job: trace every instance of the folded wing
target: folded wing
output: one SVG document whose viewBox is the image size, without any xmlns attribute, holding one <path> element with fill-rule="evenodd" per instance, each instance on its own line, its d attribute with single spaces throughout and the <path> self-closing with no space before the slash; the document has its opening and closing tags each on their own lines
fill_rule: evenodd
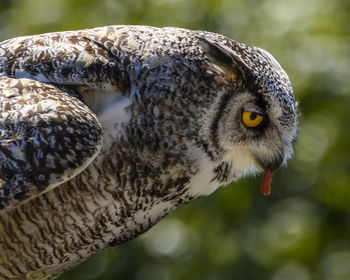
<svg viewBox="0 0 350 280">
<path fill-rule="evenodd" d="M 70 92 L 45 83 L 27 79 L 0 78 L 0 210 L 14 205 L 24 200 L 30 199 L 61 184 L 75 176 L 87 167 L 99 152 L 103 135 L 101 125 L 93 112 Z"/>
</svg>

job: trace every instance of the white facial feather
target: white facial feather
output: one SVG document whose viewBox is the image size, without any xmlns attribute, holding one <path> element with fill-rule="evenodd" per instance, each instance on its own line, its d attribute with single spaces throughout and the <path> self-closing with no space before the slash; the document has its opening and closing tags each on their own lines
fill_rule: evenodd
<svg viewBox="0 0 350 280">
<path fill-rule="evenodd" d="M 248 148 L 238 145 L 237 145 L 227 150 L 223 153 L 223 156 L 220 161 L 214 162 L 205 154 L 201 150 L 197 150 L 194 154 L 198 163 L 200 163 L 197 174 L 190 179 L 190 180 L 188 193 L 194 196 L 206 196 L 212 193 L 222 185 L 227 185 L 233 180 L 235 181 L 244 176 L 256 174 L 261 170 Z M 215 168 L 223 161 L 229 162 L 229 175 L 226 182 L 220 183 L 213 179 L 215 178 Z M 195 150 L 196 148 L 192 146 L 191 150 Z"/>
</svg>

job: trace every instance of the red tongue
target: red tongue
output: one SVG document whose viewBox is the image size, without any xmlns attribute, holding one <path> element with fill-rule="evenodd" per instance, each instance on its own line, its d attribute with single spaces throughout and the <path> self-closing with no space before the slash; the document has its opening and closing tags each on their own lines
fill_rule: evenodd
<svg viewBox="0 0 350 280">
<path fill-rule="evenodd" d="M 260 190 L 263 195 L 270 195 L 271 191 L 271 183 L 273 175 L 273 172 L 268 168 L 266 168 L 263 176 L 262 185 Z"/>
</svg>

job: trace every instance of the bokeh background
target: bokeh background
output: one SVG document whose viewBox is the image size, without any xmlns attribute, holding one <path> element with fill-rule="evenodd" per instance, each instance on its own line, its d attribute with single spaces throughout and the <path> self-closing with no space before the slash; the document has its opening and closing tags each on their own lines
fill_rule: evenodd
<svg viewBox="0 0 350 280">
<path fill-rule="evenodd" d="M 117 24 L 136 24 L 160 26 L 175 26 L 193 29 L 202 29 L 220 33 L 239 41 L 266 49 L 274 55 L 290 76 L 300 107 L 300 120 L 299 137 L 295 149 L 296 155 L 287 168 L 280 169 L 274 178 L 272 195 L 266 198 L 259 194 L 261 177 L 246 179 L 221 189 L 209 197 L 197 200 L 178 209 L 141 237 L 117 248 L 108 248 L 73 270 L 61 276 L 58 280 L 113 280 L 117 279 L 156 280 L 224 280 L 228 279 L 245 280 L 346 280 L 350 279 L 350 113 L 350 2 L 346 0 L 265 0 L 100 0 L 96 1 L 48 0 L 0 0 L 0 40 L 16 36 Z"/>
</svg>

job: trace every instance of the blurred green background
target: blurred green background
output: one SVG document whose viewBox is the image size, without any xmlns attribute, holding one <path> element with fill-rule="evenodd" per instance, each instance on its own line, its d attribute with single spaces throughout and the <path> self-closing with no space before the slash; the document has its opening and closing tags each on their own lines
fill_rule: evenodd
<svg viewBox="0 0 350 280">
<path fill-rule="evenodd" d="M 197 279 L 204 280 L 223 280 L 227 279 L 248 280 L 350 280 L 350 147 L 350 2 L 346 0 L 265 0 L 100 0 L 96 1 L 48 0 L 0 0 L 0 40 L 16 36 L 117 24 L 136 24 L 160 26 L 175 26 L 193 29 L 202 29 L 220 33 L 239 41 L 266 49 L 274 55 L 290 76 L 300 107 L 300 120 L 299 137 L 295 149 L 296 155 L 287 168 L 280 169 L 274 177 L 271 197 L 263 197 L 259 192 L 261 177 L 245 179 L 238 183 L 219 190 L 214 194 L 181 207 L 139 238 L 116 248 L 108 248 L 73 270 L 60 277 L 59 280 L 110 280 L 114 279 L 159 280 Z"/>
</svg>

